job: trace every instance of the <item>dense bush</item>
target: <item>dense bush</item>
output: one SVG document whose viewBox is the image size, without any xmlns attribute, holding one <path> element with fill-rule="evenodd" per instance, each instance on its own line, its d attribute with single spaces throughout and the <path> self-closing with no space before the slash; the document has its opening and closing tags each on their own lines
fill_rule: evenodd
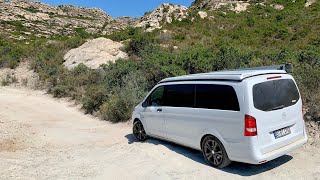
<svg viewBox="0 0 320 180">
<path fill-rule="evenodd" d="M 98 84 L 99 85 L 94 85 L 87 87 L 87 89 L 85 91 L 84 96 L 82 99 L 83 108 L 86 110 L 86 113 L 93 113 L 94 111 L 98 111 L 103 102 L 107 100 L 108 96 L 108 93 L 106 88 L 102 85 Z"/>
<path fill-rule="evenodd" d="M 10 42 L 5 41 L 0 38 L 0 68 L 4 67 L 11 68 L 15 68 L 19 63 L 22 59 L 26 57 L 26 47 L 22 45 L 18 44 L 14 44 Z"/>
<path fill-rule="evenodd" d="M 121 83 L 119 83 L 124 85 L 115 87 L 115 92 L 102 106 L 100 110 L 100 114 L 101 118 L 112 122 L 116 122 L 125 121 L 130 119 L 133 108 L 143 99 L 146 94 L 147 90 L 147 82 L 145 78 L 143 72 L 138 71 L 131 72 L 123 78 Z"/>
<path fill-rule="evenodd" d="M 191 47 L 175 51 L 167 50 L 151 44 L 144 46 L 137 46 L 137 51 L 141 60 L 119 60 L 114 63 L 106 65 L 101 70 L 92 70 L 81 64 L 71 71 L 66 70 L 61 66 L 62 62 L 60 59 L 53 61 L 54 57 L 52 53 L 61 47 L 59 43 L 53 46 L 48 45 L 49 51 L 44 51 L 38 55 L 37 66 L 35 68 L 50 85 L 49 92 L 54 94 L 55 97 L 70 97 L 82 103 L 87 113 L 92 113 L 97 112 L 101 118 L 112 122 L 117 122 L 129 120 L 133 109 L 143 98 L 148 90 L 149 90 L 159 81 L 164 78 L 168 77 L 194 73 L 208 72 L 218 70 L 271 65 L 280 64 L 291 61 L 296 66 L 294 75 L 302 93 L 305 104 L 313 114 L 319 109 L 318 105 L 320 101 L 319 90 L 320 85 L 319 58 L 318 52 L 314 50 L 308 49 L 297 52 L 285 49 L 273 50 L 266 52 L 243 50 L 239 48 L 225 45 L 217 49 L 213 46 L 207 46 L 203 44 L 196 44 Z M 135 44 L 130 44 L 127 46 L 135 46 Z M 149 52 L 145 49 L 153 49 Z M 54 55 L 61 54 L 59 52 Z"/>
</svg>

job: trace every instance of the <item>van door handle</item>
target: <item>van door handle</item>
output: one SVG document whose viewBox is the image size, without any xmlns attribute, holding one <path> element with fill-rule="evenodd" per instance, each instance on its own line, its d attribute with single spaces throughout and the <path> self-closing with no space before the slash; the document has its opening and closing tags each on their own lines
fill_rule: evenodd
<svg viewBox="0 0 320 180">
<path fill-rule="evenodd" d="M 160 108 L 156 110 L 158 111 L 156 112 L 162 112 L 162 109 Z"/>
</svg>

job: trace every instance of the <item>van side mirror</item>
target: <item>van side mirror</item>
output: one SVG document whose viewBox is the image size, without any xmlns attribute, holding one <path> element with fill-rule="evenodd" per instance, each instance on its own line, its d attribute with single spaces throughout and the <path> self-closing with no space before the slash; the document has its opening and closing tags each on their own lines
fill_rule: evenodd
<svg viewBox="0 0 320 180">
<path fill-rule="evenodd" d="M 148 106 L 147 102 L 145 100 L 142 104 L 142 107 L 145 108 Z"/>
</svg>

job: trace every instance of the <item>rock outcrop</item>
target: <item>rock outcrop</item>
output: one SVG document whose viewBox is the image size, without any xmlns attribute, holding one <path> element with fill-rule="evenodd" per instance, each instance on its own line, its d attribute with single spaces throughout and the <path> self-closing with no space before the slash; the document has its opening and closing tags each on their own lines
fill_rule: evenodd
<svg viewBox="0 0 320 180">
<path fill-rule="evenodd" d="M 244 11 L 246 11 L 248 6 L 251 5 L 247 2 L 249 1 L 230 0 L 195 0 L 190 7 L 190 9 L 197 10 L 203 10 L 201 9 L 210 10 L 215 10 L 225 7 L 230 10 L 238 13 Z"/>
<path fill-rule="evenodd" d="M 17 30 L 18 25 L 19 31 L 23 31 L 29 34 L 47 37 L 53 35 L 70 35 L 75 33 L 78 28 L 82 29 L 90 33 L 99 33 L 105 29 L 106 25 L 114 20 L 107 14 L 101 10 L 97 8 L 86 8 L 75 6 L 68 5 L 54 6 L 48 5 L 40 2 L 24 1 L 14 1 L 6 2 L 0 1 L 0 21 L 7 26 L 5 27 L 0 27 L 0 31 L 5 34 L 5 33 L 10 34 Z"/>
<path fill-rule="evenodd" d="M 308 7 L 316 2 L 316 0 L 307 0 L 305 4 L 305 7 Z"/>
<path fill-rule="evenodd" d="M 137 18 L 133 18 L 125 16 L 126 17 L 121 17 L 113 19 L 113 20 L 108 23 L 106 23 L 104 28 L 102 32 L 102 34 L 111 34 L 115 32 L 117 32 L 121 30 L 126 29 L 126 28 L 135 26 L 138 20 Z"/>
<path fill-rule="evenodd" d="M 79 47 L 71 50 L 64 56 L 64 60 L 65 60 L 64 64 L 68 69 L 72 69 L 81 63 L 82 63 L 88 67 L 94 69 L 96 69 L 100 67 L 100 65 L 109 63 L 110 62 L 114 62 L 120 58 L 124 59 L 129 58 L 127 54 L 120 49 L 123 48 L 123 44 L 118 42 L 115 42 L 109 39 L 103 38 L 98 38 L 89 41 L 85 43 Z"/>
<path fill-rule="evenodd" d="M 188 14 L 187 9 L 188 11 L 188 8 L 180 5 L 167 4 L 163 4 L 159 6 L 156 9 L 151 12 L 148 13 L 139 20 L 134 26 L 135 27 L 141 27 L 146 29 L 146 31 L 152 31 L 156 29 L 160 29 L 162 27 L 161 24 L 162 22 L 167 23 L 172 23 L 172 21 L 176 20 L 181 21 L 186 18 L 187 18 Z"/>
<path fill-rule="evenodd" d="M 280 4 L 271 4 L 270 6 L 277 10 L 283 10 L 284 8 L 284 6 Z"/>
<path fill-rule="evenodd" d="M 201 19 L 203 19 L 207 17 L 208 16 L 206 12 L 204 11 L 199 11 L 198 14 Z"/>
</svg>

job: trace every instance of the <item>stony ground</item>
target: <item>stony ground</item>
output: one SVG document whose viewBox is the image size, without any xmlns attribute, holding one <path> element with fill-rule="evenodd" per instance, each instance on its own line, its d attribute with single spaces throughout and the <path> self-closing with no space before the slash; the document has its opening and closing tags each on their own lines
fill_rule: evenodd
<svg viewBox="0 0 320 180">
<path fill-rule="evenodd" d="M 151 139 L 144 143 L 136 142 L 131 133 L 131 127 L 128 123 L 118 124 L 111 124 L 83 114 L 73 103 L 54 99 L 40 91 L 34 91 L 5 87 L 0 87 L 0 179 L 122 179 L 242 179 L 320 179 L 320 144 L 314 141 L 312 146 L 308 145 L 296 151 L 275 160 L 259 166 L 240 163 L 234 163 L 229 167 L 223 170 L 214 169 L 207 165 L 199 152 L 163 141 Z"/>
</svg>

